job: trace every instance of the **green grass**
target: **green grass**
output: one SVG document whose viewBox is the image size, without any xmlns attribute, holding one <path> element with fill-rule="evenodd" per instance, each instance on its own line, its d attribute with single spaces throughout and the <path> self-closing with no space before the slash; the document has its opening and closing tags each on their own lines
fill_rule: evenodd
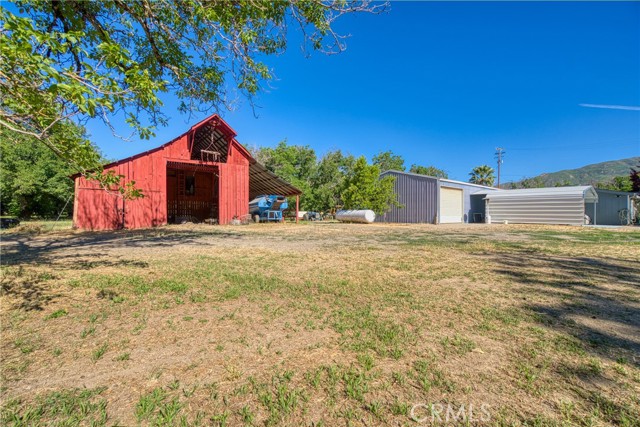
<svg viewBox="0 0 640 427">
<path fill-rule="evenodd" d="M 140 397 L 135 410 L 138 421 L 141 421 L 149 419 L 163 402 L 166 398 L 166 394 L 164 390 L 160 388 L 156 388 L 149 393 Z"/>
<path fill-rule="evenodd" d="M 107 402 L 101 395 L 107 388 L 99 388 L 95 389 L 76 389 L 56 391 L 38 397 L 32 402 L 25 402 L 18 400 L 6 402 L 0 411 L 0 424 L 4 426 L 18 427 L 57 426 L 75 426 L 86 425 L 97 426 L 107 426 Z"/>
<path fill-rule="evenodd" d="M 66 309 L 60 309 L 51 313 L 45 317 L 46 320 L 51 319 L 55 319 L 68 315 L 68 313 Z"/>
<path fill-rule="evenodd" d="M 447 351 L 455 353 L 459 355 L 463 355 L 471 351 L 476 347 L 475 343 L 471 340 L 456 334 L 452 337 L 446 337 L 441 340 L 441 343 Z"/>
<path fill-rule="evenodd" d="M 126 353 L 123 353 L 118 356 L 117 356 L 115 360 L 120 361 L 129 361 L 130 359 L 130 353 L 128 352 L 124 352 Z"/>
<path fill-rule="evenodd" d="M 19 349 L 21 353 L 26 355 L 31 353 L 39 347 L 37 338 L 32 336 L 24 337 L 25 336 L 14 339 L 14 346 Z"/>
<path fill-rule="evenodd" d="M 108 343 L 104 343 L 101 345 L 95 350 L 92 353 L 91 359 L 95 362 L 96 362 L 102 358 L 108 349 L 109 347 Z"/>
</svg>

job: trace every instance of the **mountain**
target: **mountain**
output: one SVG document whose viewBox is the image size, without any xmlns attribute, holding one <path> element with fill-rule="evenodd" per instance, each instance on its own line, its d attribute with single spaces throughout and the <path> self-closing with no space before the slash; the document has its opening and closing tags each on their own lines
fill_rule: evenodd
<svg viewBox="0 0 640 427">
<path fill-rule="evenodd" d="M 640 157 L 632 157 L 632 158 L 610 161 L 587 165 L 580 168 L 564 170 L 550 173 L 544 173 L 536 177 L 526 179 L 529 183 L 537 182 L 540 186 L 551 187 L 557 185 L 586 185 L 609 182 L 616 176 L 628 176 L 632 167 L 638 170 L 640 163 Z M 523 183 L 520 180 L 516 185 Z"/>
</svg>

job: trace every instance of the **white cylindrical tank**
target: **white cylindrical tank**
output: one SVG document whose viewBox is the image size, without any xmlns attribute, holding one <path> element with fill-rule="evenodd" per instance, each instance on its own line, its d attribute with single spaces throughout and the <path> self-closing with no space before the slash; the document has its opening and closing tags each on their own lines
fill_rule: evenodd
<svg viewBox="0 0 640 427">
<path fill-rule="evenodd" d="M 372 223 L 375 221 L 375 213 L 371 210 L 341 210 L 336 213 L 336 219 L 342 222 Z"/>
</svg>

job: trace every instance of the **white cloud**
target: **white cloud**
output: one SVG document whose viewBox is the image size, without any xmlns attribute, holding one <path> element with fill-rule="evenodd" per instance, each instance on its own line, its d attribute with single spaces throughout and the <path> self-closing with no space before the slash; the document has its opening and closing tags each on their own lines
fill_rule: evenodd
<svg viewBox="0 0 640 427">
<path fill-rule="evenodd" d="M 613 105 L 591 104 L 579 104 L 580 106 L 585 107 L 593 108 L 610 109 L 623 110 L 640 111 L 640 106 L 631 106 Z"/>
</svg>

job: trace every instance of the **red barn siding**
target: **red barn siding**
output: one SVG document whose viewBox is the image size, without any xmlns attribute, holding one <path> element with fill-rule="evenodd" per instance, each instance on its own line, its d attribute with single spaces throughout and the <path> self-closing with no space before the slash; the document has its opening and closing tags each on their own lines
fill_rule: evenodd
<svg viewBox="0 0 640 427">
<path fill-rule="evenodd" d="M 96 230 L 151 227 L 166 224 L 168 219 L 167 206 L 167 162 L 187 163 L 196 165 L 202 162 L 192 160 L 189 144 L 190 138 L 198 127 L 213 119 L 221 122 L 229 134 L 236 135 L 222 120 L 214 116 L 193 127 L 190 131 L 171 142 L 160 147 L 105 167 L 105 172 L 112 170 L 117 174 L 124 176 L 124 182 L 135 181 L 135 186 L 145 194 L 143 198 L 125 201 L 114 192 L 104 191 L 99 185 L 80 176 L 76 177 L 76 188 L 74 214 L 74 224 L 77 228 Z M 230 136 L 229 141 L 229 151 L 226 163 L 206 162 L 207 166 L 218 166 L 218 219 L 221 224 L 229 223 L 234 217 L 248 214 L 249 188 L 249 168 L 250 154 Z"/>
</svg>

